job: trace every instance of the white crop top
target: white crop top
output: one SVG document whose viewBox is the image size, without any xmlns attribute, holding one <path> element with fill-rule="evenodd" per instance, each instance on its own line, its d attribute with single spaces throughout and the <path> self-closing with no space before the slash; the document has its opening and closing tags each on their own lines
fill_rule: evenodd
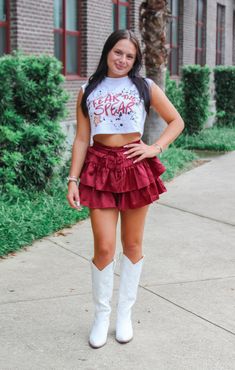
<svg viewBox="0 0 235 370">
<path fill-rule="evenodd" d="M 143 136 L 146 113 L 143 99 L 140 99 L 138 91 L 136 87 L 128 76 L 115 78 L 109 77 L 105 77 L 103 81 L 91 92 L 87 99 L 88 114 L 89 114 L 91 129 L 91 138 L 93 139 L 94 135 L 99 134 L 113 134 L 139 132 Z M 153 81 L 151 79 L 145 78 L 149 86 L 150 86 Z M 82 85 L 83 93 L 87 84 L 87 83 Z"/>
</svg>

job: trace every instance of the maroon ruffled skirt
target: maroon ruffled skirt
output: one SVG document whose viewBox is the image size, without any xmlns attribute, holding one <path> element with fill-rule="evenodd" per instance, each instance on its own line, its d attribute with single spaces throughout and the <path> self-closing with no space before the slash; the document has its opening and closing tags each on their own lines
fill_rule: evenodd
<svg viewBox="0 0 235 370">
<path fill-rule="evenodd" d="M 94 141 L 93 145 L 88 148 L 83 167 L 80 175 L 79 194 L 81 204 L 90 208 L 117 208 L 120 210 L 132 209 L 142 207 L 153 202 L 158 199 L 160 194 L 167 191 L 160 177 L 160 176 L 166 169 L 157 157 L 143 159 L 139 162 L 133 163 L 135 157 L 128 159 L 124 153 L 130 148 L 118 147 L 110 147 Z M 140 144 L 140 140 L 134 142 Z"/>
</svg>

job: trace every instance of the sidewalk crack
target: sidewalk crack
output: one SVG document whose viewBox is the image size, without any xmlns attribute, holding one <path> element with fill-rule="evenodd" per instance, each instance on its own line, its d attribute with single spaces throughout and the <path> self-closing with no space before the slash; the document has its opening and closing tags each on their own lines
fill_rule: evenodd
<svg viewBox="0 0 235 370">
<path fill-rule="evenodd" d="M 149 287 L 154 286 L 154 287 L 159 286 L 174 285 L 181 284 L 194 283 L 208 281 L 220 280 L 229 279 L 235 278 L 235 274 L 234 276 L 232 275 L 233 276 L 216 277 L 212 278 L 208 278 L 195 280 L 181 281 L 171 282 L 151 284 L 146 284 L 145 287 Z"/>
<path fill-rule="evenodd" d="M 164 203 L 160 201 L 158 201 L 158 205 L 159 204 L 166 207 L 178 210 L 179 211 L 187 213 L 203 218 L 205 218 L 212 221 L 224 224 L 229 226 L 233 226 L 234 228 L 235 224 L 234 223 L 226 222 L 228 221 L 219 220 L 215 218 L 208 216 L 203 215 L 199 213 L 194 212 L 181 208 Z"/>
<path fill-rule="evenodd" d="M 174 302 L 167 298 L 153 291 L 152 290 L 141 285 L 140 286 L 140 287 L 149 292 L 166 301 L 171 304 L 192 315 L 208 323 L 221 329 L 226 332 L 231 334 L 235 336 L 235 332 L 232 331 L 210 320 L 188 309 L 175 302 Z"/>
</svg>

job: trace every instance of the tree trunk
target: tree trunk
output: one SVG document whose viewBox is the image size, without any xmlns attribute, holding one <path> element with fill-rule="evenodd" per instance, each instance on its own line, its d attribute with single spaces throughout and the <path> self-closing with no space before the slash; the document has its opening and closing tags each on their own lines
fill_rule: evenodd
<svg viewBox="0 0 235 370">
<path fill-rule="evenodd" d="M 167 126 L 167 124 L 161 117 L 154 109 L 150 108 L 150 112 L 149 114 L 146 118 L 144 131 L 143 138 L 142 138 L 145 143 L 149 145 L 155 142 L 161 135 Z M 164 79 L 165 81 L 166 67 L 163 71 L 162 69 L 156 78 L 154 80 L 154 82 L 156 82 L 158 86 L 164 90 L 165 86 Z"/>
<path fill-rule="evenodd" d="M 167 7 L 167 0 L 147 0 L 142 3 L 140 7 L 140 30 L 142 38 L 142 42 L 144 43 L 144 55 L 146 71 L 146 76 L 150 78 L 165 92 L 165 83 L 166 67 L 169 53 L 168 51 L 169 47 L 166 43 L 166 32 L 167 22 L 170 16 L 170 13 Z M 146 144 L 151 144 L 157 140 L 167 126 L 166 122 L 162 119 L 156 111 L 151 108 L 149 116 L 146 119 L 143 140 Z"/>
</svg>

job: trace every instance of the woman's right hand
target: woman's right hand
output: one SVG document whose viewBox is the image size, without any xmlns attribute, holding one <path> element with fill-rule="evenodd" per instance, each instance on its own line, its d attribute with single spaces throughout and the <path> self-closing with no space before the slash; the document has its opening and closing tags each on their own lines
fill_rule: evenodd
<svg viewBox="0 0 235 370">
<path fill-rule="evenodd" d="M 70 181 L 68 185 L 68 193 L 66 197 L 68 201 L 70 206 L 75 209 L 80 210 L 82 209 L 80 205 L 79 191 L 78 188 L 77 183 L 73 181 Z"/>
</svg>

